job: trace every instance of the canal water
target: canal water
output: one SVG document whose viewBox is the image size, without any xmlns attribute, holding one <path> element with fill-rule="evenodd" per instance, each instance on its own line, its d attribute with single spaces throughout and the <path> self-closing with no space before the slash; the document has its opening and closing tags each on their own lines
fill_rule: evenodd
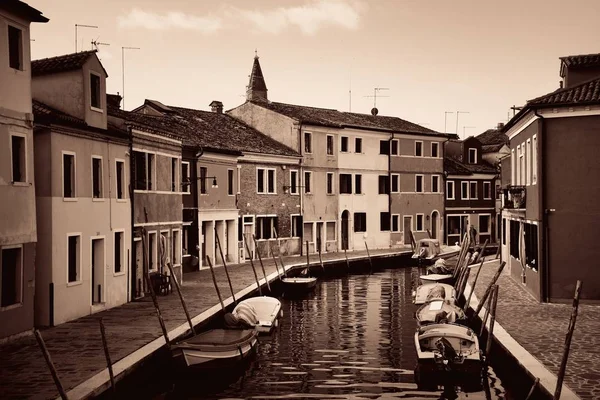
<svg viewBox="0 0 600 400">
<path fill-rule="evenodd" d="M 189 399 L 286 399 L 290 398 L 341 399 L 397 399 L 401 398 L 450 399 L 458 398 L 481 399 L 517 399 L 515 395 L 505 389 L 492 368 L 488 373 L 489 390 L 473 393 L 463 393 L 459 387 L 440 387 L 438 391 L 418 391 L 415 383 L 414 372 L 417 362 L 414 340 L 416 325 L 414 314 L 417 307 L 411 302 L 411 294 L 418 281 L 418 268 L 385 269 L 369 274 L 321 279 L 315 291 L 301 298 L 281 299 L 284 313 L 279 326 L 270 336 L 262 337 L 256 355 L 239 370 L 225 371 L 222 375 L 208 377 L 197 374 L 185 376 L 162 373 L 146 387 L 153 393 L 142 396 L 146 398 Z M 137 384 L 137 396 L 141 395 Z"/>
</svg>

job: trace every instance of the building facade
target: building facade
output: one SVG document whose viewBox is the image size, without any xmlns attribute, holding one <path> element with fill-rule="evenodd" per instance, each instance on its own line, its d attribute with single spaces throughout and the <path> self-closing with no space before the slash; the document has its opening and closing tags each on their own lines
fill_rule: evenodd
<svg viewBox="0 0 600 400">
<path fill-rule="evenodd" d="M 33 124 L 31 85 L 30 26 L 32 22 L 44 23 L 48 21 L 39 11 L 19 1 L 0 3 L 0 85 L 2 93 L 0 97 L 0 176 L 0 249 L 0 341 L 24 333 L 31 332 L 34 325 L 34 303 L 36 246 L 37 238 Z"/>
</svg>

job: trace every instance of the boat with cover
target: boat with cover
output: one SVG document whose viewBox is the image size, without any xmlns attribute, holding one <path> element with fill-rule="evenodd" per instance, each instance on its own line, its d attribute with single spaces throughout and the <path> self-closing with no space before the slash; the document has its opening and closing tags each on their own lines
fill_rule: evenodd
<svg viewBox="0 0 600 400">
<path fill-rule="evenodd" d="M 418 364 L 415 374 L 416 381 L 419 388 L 434 386 L 438 383 L 447 382 L 455 382 L 461 385 L 464 391 L 476 391 L 481 388 L 482 360 L 478 339 L 473 330 L 466 326 L 444 323 L 446 324 L 432 324 L 419 327 L 416 332 L 414 337 L 418 360 Z"/>
<path fill-rule="evenodd" d="M 440 245 L 439 239 L 425 238 L 419 240 L 416 244 L 416 248 L 412 256 L 413 259 L 417 259 L 422 264 L 431 264 L 438 259 L 447 259 L 456 256 L 461 251 L 461 247 L 457 245 L 453 245 L 449 246 L 445 245 Z"/>
<path fill-rule="evenodd" d="M 281 302 L 276 298 L 265 296 L 261 296 L 259 297 L 255 297 L 244 300 L 238 304 L 232 313 L 236 314 L 237 309 L 243 304 L 250 305 L 255 311 L 258 322 L 255 326 L 255 329 L 260 333 L 269 333 L 279 325 L 279 318 L 283 316 L 283 312 L 281 309 Z"/>
<path fill-rule="evenodd" d="M 185 340 L 183 340 L 172 346 L 172 354 L 174 358 L 188 367 L 211 369 L 229 368 L 234 366 L 255 352 L 258 342 L 257 336 L 258 332 L 254 329 L 214 329 L 199 334 Z"/>
<path fill-rule="evenodd" d="M 413 303 L 416 305 L 421 305 L 429 301 L 438 299 L 439 300 L 452 300 L 456 301 L 456 295 L 457 297 L 456 289 L 452 285 L 443 283 L 433 282 L 435 283 L 429 283 L 423 284 L 417 287 L 413 294 Z"/>
<path fill-rule="evenodd" d="M 428 324 L 449 323 L 460 323 L 466 321 L 466 315 L 462 309 L 456 305 L 455 299 L 449 299 L 443 300 L 435 299 L 425 303 L 416 311 L 415 316 L 417 323 L 421 326 Z"/>
</svg>

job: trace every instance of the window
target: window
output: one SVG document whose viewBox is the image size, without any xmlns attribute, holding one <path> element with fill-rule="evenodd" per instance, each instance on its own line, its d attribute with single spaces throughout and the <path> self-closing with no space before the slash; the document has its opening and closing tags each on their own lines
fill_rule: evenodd
<svg viewBox="0 0 600 400">
<path fill-rule="evenodd" d="M 525 249 L 526 265 L 537 270 L 539 268 L 537 263 L 538 253 L 538 226 L 534 224 L 524 223 L 525 245 Z"/>
<path fill-rule="evenodd" d="M 312 172 L 308 171 L 305 171 L 304 176 L 304 185 L 305 193 L 308 194 L 312 193 L 311 188 L 311 184 Z"/>
<path fill-rule="evenodd" d="M 75 154 L 69 154 L 63 153 L 63 197 L 68 198 L 76 198 L 75 172 L 76 174 L 75 165 Z"/>
<path fill-rule="evenodd" d="M 22 31 L 15 27 L 8 25 L 8 31 L 9 53 L 9 64 L 10 68 L 21 70 L 23 69 L 23 52 L 22 35 Z"/>
<path fill-rule="evenodd" d="M 342 194 L 351 194 L 352 192 L 352 175 L 350 174 L 340 174 L 339 177 L 339 188 L 340 186 L 339 193 Z"/>
<path fill-rule="evenodd" d="M 354 193 L 357 194 L 362 194 L 362 175 L 360 174 L 356 174 L 355 177 L 355 189 Z"/>
<path fill-rule="evenodd" d="M 326 180 L 326 184 L 327 194 L 333 194 L 333 180 L 334 174 L 329 172 L 328 172 L 326 176 L 327 182 Z"/>
<path fill-rule="evenodd" d="M 416 175 L 415 178 L 415 192 L 419 193 L 423 193 L 424 191 L 424 184 L 423 186 L 424 180 L 424 176 L 422 175 Z"/>
<path fill-rule="evenodd" d="M 490 215 L 479 215 L 479 234 L 489 234 L 491 233 L 490 228 Z"/>
<path fill-rule="evenodd" d="M 362 153 L 362 138 L 355 138 L 355 153 Z"/>
<path fill-rule="evenodd" d="M 291 236 L 294 237 L 302 237 L 303 217 L 300 215 L 292 215 L 291 218 Z"/>
<path fill-rule="evenodd" d="M 506 245 L 506 218 L 502 218 L 502 244 L 505 245 Z"/>
<path fill-rule="evenodd" d="M 264 216 L 262 217 L 256 217 L 256 221 L 255 230 L 256 239 L 270 239 L 275 237 L 277 232 L 277 222 L 278 218 L 275 216 Z"/>
<path fill-rule="evenodd" d="M 92 178 L 93 198 L 99 199 L 103 197 L 103 190 L 102 186 L 103 181 L 102 172 L 102 159 L 98 157 L 92 157 Z"/>
<path fill-rule="evenodd" d="M 491 182 L 484 182 L 483 184 L 483 188 L 484 194 L 483 192 L 484 198 L 485 199 L 491 199 Z"/>
<path fill-rule="evenodd" d="M 241 167 L 239 164 L 237 167 L 237 172 L 236 176 L 237 180 L 237 193 L 240 194 L 241 192 Z"/>
<path fill-rule="evenodd" d="M 532 184 L 536 184 L 537 182 L 537 137 L 535 134 L 532 139 L 532 154 L 531 152 L 532 158 Z"/>
<path fill-rule="evenodd" d="M 527 176 L 526 161 L 527 155 L 526 151 L 525 142 L 521 144 L 521 148 L 520 165 L 520 179 L 521 185 L 525 185 L 526 183 L 526 174 Z"/>
<path fill-rule="evenodd" d="M 397 214 L 393 214 L 391 220 L 391 231 L 394 232 L 399 232 L 399 215 Z"/>
<path fill-rule="evenodd" d="M 390 153 L 390 142 L 387 140 L 380 140 L 380 152 L 379 154 L 385 155 L 389 155 Z"/>
<path fill-rule="evenodd" d="M 177 158 L 171 158 L 171 191 L 174 192 L 178 192 L 178 188 L 177 188 L 179 181 L 177 178 L 178 164 L 177 166 L 178 160 Z"/>
<path fill-rule="evenodd" d="M 477 149 L 473 148 L 469 148 L 468 151 L 468 160 L 469 164 L 476 164 L 477 162 Z"/>
<path fill-rule="evenodd" d="M 423 155 L 423 142 L 421 141 L 415 141 L 415 156 L 420 157 L 424 156 Z"/>
<path fill-rule="evenodd" d="M 114 273 L 119 273 L 123 271 L 123 243 L 124 245 L 123 236 L 123 232 L 115 232 L 114 235 Z"/>
<path fill-rule="evenodd" d="M 200 175 L 199 179 L 200 183 L 200 193 L 203 194 L 207 194 L 207 168 L 205 167 L 200 167 Z"/>
<path fill-rule="evenodd" d="M 511 185 L 516 185 L 516 164 L 515 151 L 513 148 L 511 151 Z"/>
<path fill-rule="evenodd" d="M 94 73 L 90 73 L 90 85 L 91 103 L 91 107 L 98 109 L 101 109 L 101 83 L 100 76 Z"/>
<path fill-rule="evenodd" d="M 184 193 L 191 193 L 190 182 L 190 163 L 188 162 L 182 161 L 181 167 L 182 187 Z"/>
<path fill-rule="evenodd" d="M 394 193 L 399 193 L 400 174 L 391 174 L 391 192 Z"/>
<path fill-rule="evenodd" d="M 520 144 L 517 148 L 518 157 L 517 164 L 517 178 L 516 183 L 517 185 L 521 185 L 523 181 L 521 178 L 523 162 L 523 154 L 522 149 Z"/>
<path fill-rule="evenodd" d="M 14 305 L 22 303 L 23 275 L 22 246 L 10 246 L 1 249 L 0 272 L 0 308 L 8 307 Z"/>
<path fill-rule="evenodd" d="M 135 189 L 140 190 L 152 190 L 153 186 L 154 170 L 155 155 L 150 153 L 134 151 L 135 186 Z"/>
<path fill-rule="evenodd" d="M 343 152 L 348 152 L 348 137 L 344 136 L 341 136 L 340 151 Z"/>
<path fill-rule="evenodd" d="M 157 239 L 156 241 L 157 233 L 155 232 L 150 232 L 148 235 L 148 242 L 149 250 L 148 248 L 149 262 L 149 270 L 152 271 L 157 269 Z"/>
<path fill-rule="evenodd" d="M 531 172 L 532 168 L 531 143 L 531 139 L 527 139 L 526 154 L 526 185 L 530 185 L 531 183 Z"/>
<path fill-rule="evenodd" d="M 68 259 L 68 283 L 77 282 L 81 280 L 81 241 L 81 235 L 69 235 L 68 238 L 68 247 L 67 251 Z"/>
<path fill-rule="evenodd" d="M 233 196 L 234 194 L 234 173 L 233 169 L 228 169 L 228 175 L 227 173 L 228 179 L 228 195 Z"/>
<path fill-rule="evenodd" d="M 446 184 L 446 199 L 450 200 L 454 200 L 455 198 L 455 185 L 454 181 L 447 181 Z"/>
<path fill-rule="evenodd" d="M 510 254 L 513 258 L 518 259 L 520 258 L 519 253 L 520 231 L 520 225 L 519 221 L 510 220 L 510 226 L 509 224 L 510 234 Z"/>
<path fill-rule="evenodd" d="M 470 199 L 469 198 L 469 192 L 468 194 L 469 185 L 467 181 L 461 181 L 461 199 L 466 200 Z"/>
<path fill-rule="evenodd" d="M 431 157 L 438 158 L 439 156 L 439 143 L 435 142 L 432 142 L 431 145 Z"/>
<path fill-rule="evenodd" d="M 389 194 L 390 192 L 390 180 L 389 176 L 385 175 L 380 175 L 378 181 L 378 189 L 379 189 L 378 193 L 381 194 Z"/>
<path fill-rule="evenodd" d="M 393 139 L 391 142 L 391 149 L 390 151 L 391 155 L 395 155 L 395 156 L 399 155 L 399 140 L 397 139 Z"/>
<path fill-rule="evenodd" d="M 326 138 L 326 147 L 327 155 L 333 155 L 334 153 L 334 143 L 333 136 L 331 135 L 327 135 Z"/>
<path fill-rule="evenodd" d="M 354 213 L 354 232 L 366 232 L 366 213 L 362 212 L 363 213 Z"/>
<path fill-rule="evenodd" d="M 181 263 L 180 256 L 181 252 L 180 247 L 180 231 L 178 230 L 173 230 L 172 233 L 172 243 L 171 247 L 172 255 L 171 254 L 172 265 L 180 265 Z"/>
<path fill-rule="evenodd" d="M 390 224 L 391 222 L 390 217 L 390 213 L 388 212 L 380 212 L 380 231 L 390 231 Z"/>
<path fill-rule="evenodd" d="M 440 176 L 438 175 L 432 175 L 431 178 L 431 192 L 434 193 L 439 193 L 440 191 L 439 183 L 440 181 Z"/>
<path fill-rule="evenodd" d="M 124 189 L 125 173 L 124 168 L 125 166 L 124 161 L 119 161 L 117 160 L 115 164 L 116 168 L 116 193 L 117 199 L 124 199 Z"/>
<path fill-rule="evenodd" d="M 470 184 L 470 190 L 469 195 L 470 199 L 476 199 L 478 198 L 477 187 L 477 182 L 475 181 L 471 181 Z"/>
<path fill-rule="evenodd" d="M 12 182 L 26 182 L 26 158 L 25 137 L 23 136 L 11 135 L 12 176 Z"/>
<path fill-rule="evenodd" d="M 290 194 L 298 194 L 298 171 L 296 170 L 290 170 L 290 184 L 289 191 L 290 189 Z"/>
<path fill-rule="evenodd" d="M 276 180 L 276 173 L 275 169 L 269 168 L 268 169 L 262 168 L 257 168 L 257 193 L 262 193 L 275 194 L 276 192 L 275 188 Z"/>
<path fill-rule="evenodd" d="M 424 214 L 416 214 L 416 231 L 424 231 Z"/>
<path fill-rule="evenodd" d="M 309 132 L 305 132 L 304 135 L 304 145 L 305 153 L 312 153 L 312 134 Z"/>
</svg>

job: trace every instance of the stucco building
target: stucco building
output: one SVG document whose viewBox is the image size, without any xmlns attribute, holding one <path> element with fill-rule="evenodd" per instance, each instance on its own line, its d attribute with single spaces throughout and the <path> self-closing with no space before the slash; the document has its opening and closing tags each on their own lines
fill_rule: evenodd
<svg viewBox="0 0 600 400">
<path fill-rule="evenodd" d="M 107 74 L 94 51 L 89 51 L 33 61 L 32 65 L 35 124 L 34 132 L 37 217 L 39 235 L 36 262 L 36 323 L 40 325 L 55 325 L 125 303 L 132 297 L 129 288 L 130 272 L 128 256 L 131 250 L 131 211 L 128 191 L 129 173 L 128 150 L 128 133 L 107 121 L 107 104 L 105 91 Z"/>
<path fill-rule="evenodd" d="M 503 182 L 509 182 L 504 188 L 503 213 L 502 257 L 506 262 L 512 276 L 524 285 L 540 301 L 567 301 L 572 298 L 578 278 L 583 282 L 582 300 L 600 301 L 600 274 L 595 266 L 600 255 L 597 239 L 600 234 L 600 187 L 597 183 L 600 179 L 600 164 L 598 160 L 600 117 L 600 54 L 561 57 L 560 75 L 563 79 L 560 89 L 529 101 L 517 115 L 502 130 L 509 137 L 510 157 L 502 161 Z"/>
<path fill-rule="evenodd" d="M 44 23 L 49 20 L 39 11 L 18 0 L 0 1 L 0 144 L 0 252 L 0 340 L 24 333 L 31 332 L 34 325 L 35 264 L 37 235 L 35 189 L 33 123 L 31 85 L 30 26 L 32 22 Z"/>
</svg>

